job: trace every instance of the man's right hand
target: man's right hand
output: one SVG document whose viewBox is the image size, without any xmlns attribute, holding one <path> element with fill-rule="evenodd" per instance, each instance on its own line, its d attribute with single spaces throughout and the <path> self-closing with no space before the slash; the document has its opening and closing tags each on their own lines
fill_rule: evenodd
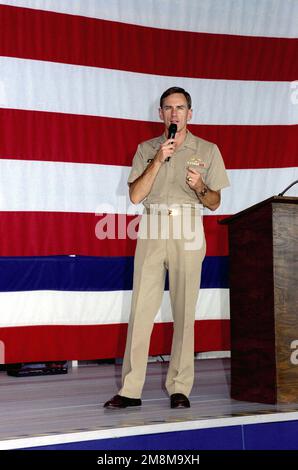
<svg viewBox="0 0 298 470">
<path fill-rule="evenodd" d="M 155 157 L 155 160 L 160 161 L 158 162 L 164 163 L 167 158 L 172 156 L 176 148 L 177 144 L 175 137 L 173 140 L 173 138 L 165 141 L 160 147 Z"/>
<path fill-rule="evenodd" d="M 142 175 L 137 178 L 134 182 L 130 184 L 129 191 L 131 201 L 135 204 L 137 204 L 144 200 L 145 197 L 147 197 L 151 190 L 155 179 L 161 166 L 165 161 L 168 158 L 172 156 L 177 146 L 177 143 L 175 139 L 169 139 L 163 143 L 154 158 L 147 166 Z"/>
</svg>

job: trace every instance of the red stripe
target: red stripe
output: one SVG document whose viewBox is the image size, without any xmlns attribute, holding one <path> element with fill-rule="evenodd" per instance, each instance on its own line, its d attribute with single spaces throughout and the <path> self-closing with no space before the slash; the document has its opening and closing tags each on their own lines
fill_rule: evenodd
<svg viewBox="0 0 298 470">
<path fill-rule="evenodd" d="M 165 30 L 58 13 L 2 5 L 0 9 L 1 34 L 0 39 L 0 55 L 115 69 L 161 75 L 191 77 L 226 79 L 288 81 L 296 80 L 298 75 L 297 60 L 298 39 L 237 36 Z M 168 52 L 174 48 L 174 54 Z"/>
<path fill-rule="evenodd" d="M 43 326 L 21 327 L 0 328 L 0 339 L 4 344 L 4 363 L 31 362 L 62 360 L 81 360 L 123 357 L 126 338 L 127 325 L 121 324 L 111 325 L 74 326 Z M 195 352 L 206 351 L 229 350 L 230 346 L 229 328 L 230 324 L 229 320 L 207 320 L 195 322 Z M 172 331 L 172 323 L 155 324 L 151 339 L 150 355 L 169 354 L 171 349 Z"/>
<path fill-rule="evenodd" d="M 109 239 L 99 240 L 95 234 L 96 224 L 105 216 L 95 216 L 94 214 L 53 212 L 0 212 L 0 233 L 5 234 L 2 238 L 0 246 L 0 256 L 44 256 L 72 254 L 87 256 L 134 256 L 136 241 L 128 238 L 121 238 L 121 233 L 118 229 L 119 225 L 125 227 L 134 222 L 135 216 L 116 215 L 116 239 Z M 218 220 L 222 219 L 226 216 L 215 216 L 210 215 L 203 217 L 207 242 L 207 256 L 224 256 L 228 254 L 228 246 L 227 227 L 218 224 Z M 114 215 L 107 216 L 112 220 Z"/>
<path fill-rule="evenodd" d="M 229 253 L 228 230 L 228 226 L 219 225 L 219 221 L 227 217 L 226 215 L 207 215 L 203 217 L 203 222 L 206 240 L 207 245 L 207 249 L 206 256 L 227 256 Z"/>
<path fill-rule="evenodd" d="M 163 133 L 163 124 L 159 123 L 57 113 L 8 109 L 0 109 L 0 157 L 29 160 L 36 160 L 59 161 L 81 163 L 106 164 L 130 166 L 132 159 L 139 142 L 149 139 Z M 217 144 L 222 152 L 226 167 L 231 169 L 293 167 L 297 165 L 298 143 L 297 134 L 298 126 L 279 126 L 191 125 L 190 129 L 194 134 Z"/>
</svg>

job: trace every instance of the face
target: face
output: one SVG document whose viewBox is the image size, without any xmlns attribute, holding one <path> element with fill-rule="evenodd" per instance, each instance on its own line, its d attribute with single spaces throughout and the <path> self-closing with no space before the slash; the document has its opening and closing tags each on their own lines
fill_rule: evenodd
<svg viewBox="0 0 298 470">
<path fill-rule="evenodd" d="M 177 124 L 177 132 L 181 132 L 186 131 L 187 126 L 187 122 L 191 119 L 192 115 L 192 110 L 188 109 L 187 101 L 184 95 L 180 93 L 175 93 L 163 99 L 163 106 L 159 110 L 160 119 L 164 121 L 167 130 L 172 123 Z"/>
</svg>

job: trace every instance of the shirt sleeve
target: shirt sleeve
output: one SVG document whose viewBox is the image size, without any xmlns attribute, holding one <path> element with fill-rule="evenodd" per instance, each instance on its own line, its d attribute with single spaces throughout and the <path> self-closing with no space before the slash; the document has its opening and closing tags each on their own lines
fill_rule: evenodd
<svg viewBox="0 0 298 470">
<path fill-rule="evenodd" d="M 128 179 L 128 184 L 133 183 L 144 171 L 145 170 L 143 156 L 142 158 L 142 153 L 139 145 L 137 149 L 137 151 L 133 159 L 132 166 Z"/>
<path fill-rule="evenodd" d="M 205 181 L 206 185 L 213 191 L 217 191 L 226 187 L 230 186 L 230 182 L 226 171 L 223 159 L 217 145 L 214 145 L 212 152 L 210 165 L 208 169 Z"/>
</svg>

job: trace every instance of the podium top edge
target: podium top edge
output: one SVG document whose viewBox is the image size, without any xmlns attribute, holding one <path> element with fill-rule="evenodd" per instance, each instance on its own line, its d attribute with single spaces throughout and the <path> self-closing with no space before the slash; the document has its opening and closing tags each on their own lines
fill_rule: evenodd
<svg viewBox="0 0 298 470">
<path fill-rule="evenodd" d="M 274 203 L 279 203 L 298 204 L 298 197 L 290 196 L 271 196 L 271 197 L 258 203 L 243 210 L 224 219 L 218 221 L 219 224 L 228 224 L 248 213 L 258 209 L 266 205 L 268 205 Z"/>
</svg>

